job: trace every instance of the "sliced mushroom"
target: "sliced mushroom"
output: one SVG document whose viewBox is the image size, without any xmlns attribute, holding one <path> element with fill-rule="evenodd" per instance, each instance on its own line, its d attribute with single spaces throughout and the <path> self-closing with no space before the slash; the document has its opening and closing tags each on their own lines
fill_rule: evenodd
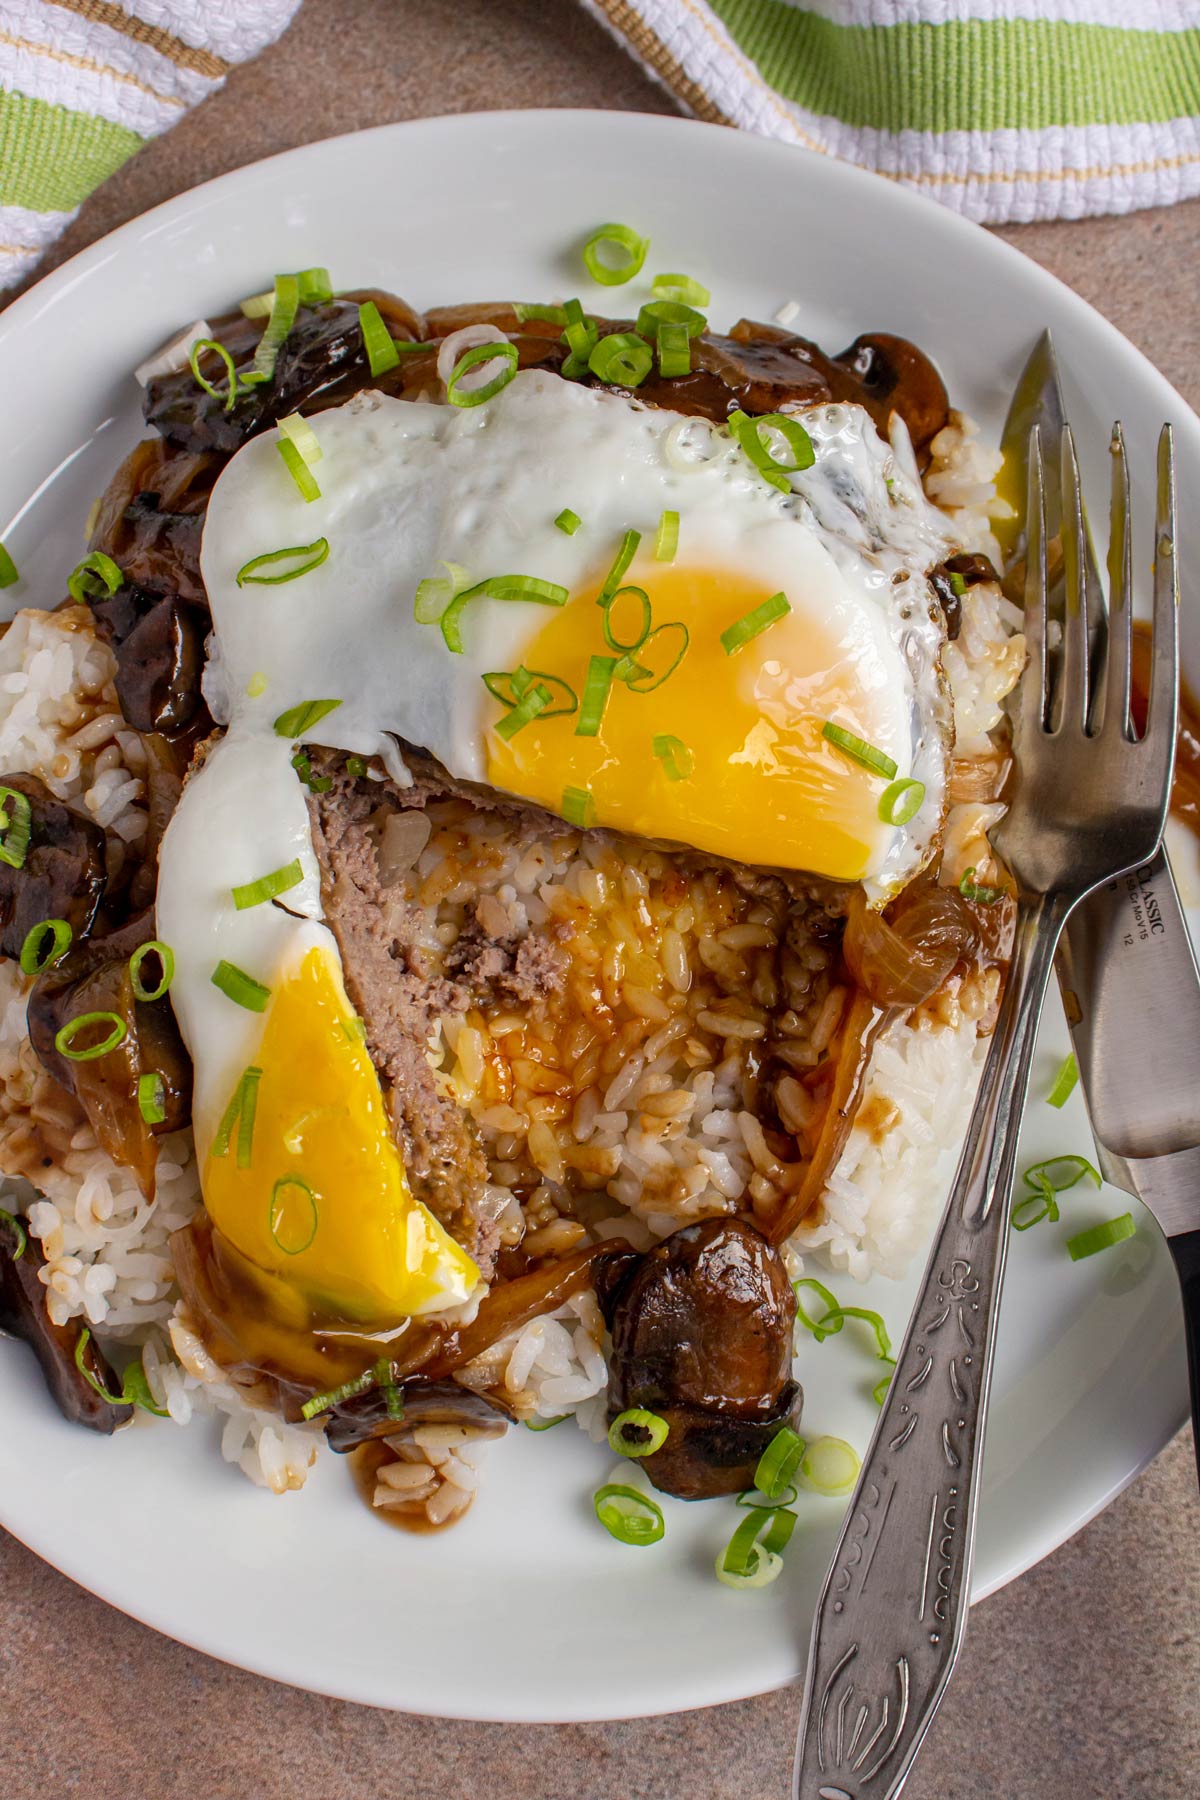
<svg viewBox="0 0 1200 1800">
<path fill-rule="evenodd" d="M 450 1381 L 425 1383 L 415 1380 L 391 1390 L 392 1412 L 388 1412 L 388 1392 L 377 1387 L 333 1407 L 325 1425 L 325 1437 L 334 1451 L 343 1455 L 366 1441 L 393 1436 L 424 1424 L 464 1424 L 493 1438 L 505 1434 L 509 1417 L 497 1401 Z M 397 1397 L 402 1411 L 397 1412 Z"/>
<path fill-rule="evenodd" d="M 2 785 L 24 794 L 30 802 L 30 837 L 21 868 L 0 861 L 0 954 L 18 958 L 29 930 L 46 919 L 65 919 L 76 941 L 90 931 L 104 893 L 106 874 L 105 833 L 91 820 L 56 799 L 38 778 L 24 773 L 5 776 Z"/>
<path fill-rule="evenodd" d="M 128 582 L 114 594 L 94 601 L 92 607 L 99 633 L 114 649 L 117 663 L 115 686 L 122 711 L 128 723 L 141 732 L 174 736 L 191 726 L 203 708 L 201 684 L 208 619 L 204 610 L 172 596 L 155 594 Z"/>
<path fill-rule="evenodd" d="M 46 1309 L 46 1289 L 38 1275 L 45 1262 L 36 1240 L 4 1216 L 0 1218 L 0 1329 L 26 1342 L 35 1353 L 55 1401 L 66 1419 L 108 1436 L 133 1415 L 133 1405 L 113 1404 L 97 1393 L 75 1361 L 84 1323 L 76 1319 L 61 1327 L 52 1323 Z M 99 1386 L 110 1393 L 120 1390 L 116 1376 L 96 1346 L 94 1338 L 89 1338 L 80 1358 Z"/>
</svg>

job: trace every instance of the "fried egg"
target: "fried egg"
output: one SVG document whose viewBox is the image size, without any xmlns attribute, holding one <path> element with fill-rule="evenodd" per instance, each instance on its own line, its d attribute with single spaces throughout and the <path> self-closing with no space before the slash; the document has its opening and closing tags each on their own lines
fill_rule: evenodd
<svg viewBox="0 0 1200 1800">
<path fill-rule="evenodd" d="M 409 1192 L 373 1067 L 352 1020 L 336 944 L 325 924 L 293 737 L 381 760 L 404 783 L 403 743 L 431 752 L 454 777 L 504 790 L 573 818 L 734 859 L 861 885 L 876 905 L 908 882 L 934 853 L 945 810 L 952 718 L 940 662 L 945 626 L 923 571 L 948 551 L 946 521 L 926 503 L 902 427 L 889 445 L 860 407 L 830 404 L 803 412 L 816 457 L 783 494 L 766 483 L 727 432 L 530 370 L 485 404 L 467 408 L 365 395 L 313 418 L 320 497 L 306 503 L 268 432 L 248 442 L 221 474 L 208 508 L 201 564 L 214 620 L 204 692 L 226 734 L 189 783 L 162 845 L 157 926 L 177 950 L 173 1000 L 196 1067 L 196 1118 L 208 1211 L 243 1254 L 335 1312 L 374 1321 L 456 1305 L 473 1289 L 475 1266 Z M 414 602 L 423 581 L 443 581 L 442 597 L 502 575 L 532 579 L 555 604 L 477 596 L 456 608 L 456 632 Z M 252 1157 L 239 1162 L 229 1111 L 245 1069 L 257 1070 Z M 238 910 L 233 889 L 296 862 L 302 877 L 279 900 Z M 211 979 L 222 961 L 270 991 L 261 1012 L 242 1006 Z M 903 824 L 890 823 L 883 795 L 893 779 L 919 784 L 920 806 Z M 540 684 L 554 703 L 521 720 L 519 700 Z M 588 701 L 599 664 L 604 706 Z"/>
</svg>

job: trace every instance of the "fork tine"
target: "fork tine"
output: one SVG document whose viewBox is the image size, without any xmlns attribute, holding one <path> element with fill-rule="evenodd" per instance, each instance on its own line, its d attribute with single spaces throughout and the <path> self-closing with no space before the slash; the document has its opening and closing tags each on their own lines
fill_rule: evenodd
<svg viewBox="0 0 1200 1800">
<path fill-rule="evenodd" d="M 1173 752 L 1178 710 L 1178 573 L 1177 566 L 1174 461 L 1172 428 L 1165 424 L 1159 439 L 1153 598 L 1153 655 L 1145 737 L 1157 739 L 1157 746 L 1167 757 Z"/>
<path fill-rule="evenodd" d="M 1026 518 L 1026 556 L 1024 602 L 1024 626 L 1028 663 L 1022 686 L 1021 721 L 1024 730 L 1044 730 L 1046 719 L 1047 681 L 1046 643 L 1047 609 L 1046 509 L 1040 429 L 1035 425 L 1030 432 Z"/>
<path fill-rule="evenodd" d="M 1058 677 L 1051 703 L 1051 728 L 1056 732 L 1073 725 L 1087 730 L 1089 683 L 1088 614 L 1085 567 L 1086 554 L 1080 477 L 1071 427 L 1064 425 L 1061 441 L 1062 495 L 1061 539 L 1063 555 L 1065 588 L 1062 649 Z"/>
<path fill-rule="evenodd" d="M 1112 466 L 1108 563 L 1109 585 L 1109 628 L 1104 725 L 1127 739 L 1131 739 L 1130 712 L 1132 642 L 1132 547 L 1130 527 L 1130 488 L 1128 466 L 1122 429 L 1119 422 L 1114 425 L 1111 442 Z"/>
</svg>

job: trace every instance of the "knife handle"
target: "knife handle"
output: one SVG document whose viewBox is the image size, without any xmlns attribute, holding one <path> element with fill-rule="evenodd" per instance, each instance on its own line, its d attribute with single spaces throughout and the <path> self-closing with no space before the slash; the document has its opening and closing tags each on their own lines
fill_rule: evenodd
<svg viewBox="0 0 1200 1800">
<path fill-rule="evenodd" d="M 1174 1258 L 1182 1290 L 1189 1368 L 1192 1420 L 1198 1471 L 1200 1478 L 1200 1229 L 1168 1238 L 1167 1242 Z"/>
</svg>

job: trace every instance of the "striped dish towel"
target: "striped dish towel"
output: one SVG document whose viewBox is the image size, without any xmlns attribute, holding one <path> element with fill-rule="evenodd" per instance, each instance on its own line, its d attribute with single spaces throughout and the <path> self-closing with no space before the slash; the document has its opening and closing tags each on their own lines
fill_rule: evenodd
<svg viewBox="0 0 1200 1800">
<path fill-rule="evenodd" d="M 991 223 L 1124 212 L 1200 194 L 1200 0 L 804 0 L 583 0 L 588 9 L 697 117 L 743 128 L 847 159 L 915 187 L 980 221 Z"/>
<path fill-rule="evenodd" d="M 108 0 L 0 0 L 0 292 L 23 277 L 75 214 L 86 196 L 145 142 L 175 124 L 189 108 L 219 87 L 232 66 L 258 53 L 285 29 L 300 0 Z"/>
</svg>

